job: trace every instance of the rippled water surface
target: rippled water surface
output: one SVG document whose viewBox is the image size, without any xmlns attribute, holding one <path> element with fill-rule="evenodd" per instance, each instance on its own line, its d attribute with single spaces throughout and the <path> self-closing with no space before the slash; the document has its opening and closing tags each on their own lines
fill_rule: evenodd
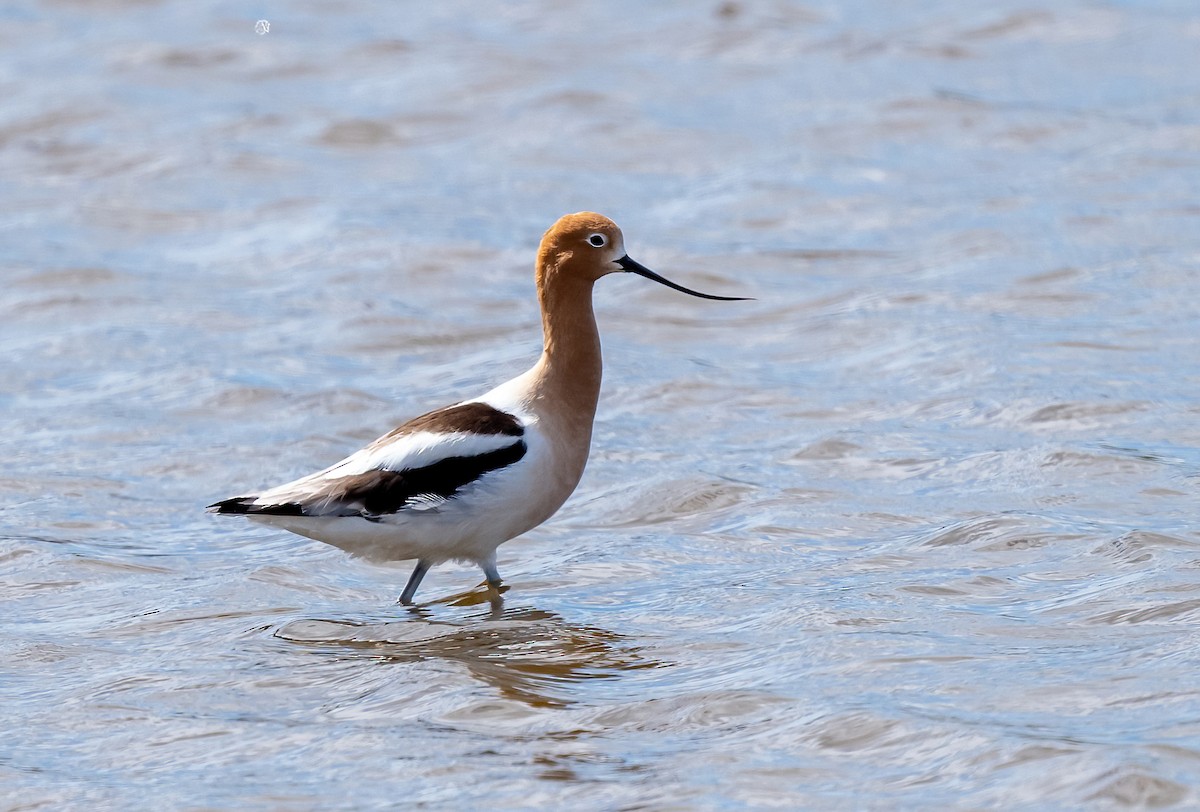
<svg viewBox="0 0 1200 812">
<path fill-rule="evenodd" d="M 0 5 L 0 531 L 1 808 L 381 809 L 398 807 L 579 808 L 1198 807 L 1200 797 L 1200 8 L 1194 2 L 636 3 L 60 2 Z M 596 294 L 608 365 L 592 460 L 578 492 L 553 521 L 500 549 L 507 603 L 491 608 L 471 567 L 447 564 L 429 574 L 416 611 L 394 605 L 408 568 L 370 565 L 300 537 L 204 514 L 205 503 L 322 467 L 419 411 L 474 394 L 527 367 L 539 349 L 531 269 L 537 238 L 564 211 L 601 210 L 622 224 L 632 256 L 684 284 L 757 302 L 705 303 L 630 277 L 603 279 Z"/>
</svg>

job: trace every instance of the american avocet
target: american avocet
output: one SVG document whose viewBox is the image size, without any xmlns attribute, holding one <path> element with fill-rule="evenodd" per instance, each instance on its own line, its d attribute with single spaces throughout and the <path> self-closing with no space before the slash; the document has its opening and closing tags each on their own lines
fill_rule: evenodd
<svg viewBox="0 0 1200 812">
<path fill-rule="evenodd" d="M 665 279 L 631 259 L 625 252 L 622 232 L 613 221 L 595 213 L 585 212 L 562 216 L 542 237 L 537 256 L 536 280 L 544 333 L 544 350 L 532 369 L 480 396 L 414 418 L 329 468 L 255 495 L 236 497 L 208 506 L 216 513 L 241 514 L 376 561 L 417 560 L 399 601 L 409 605 L 429 566 L 451 559 L 479 564 L 492 588 L 501 585 L 495 557 L 497 546 L 539 525 L 557 511 L 579 483 L 588 455 L 602 372 L 601 348 L 592 305 L 592 286 L 601 276 L 620 271 L 631 272 L 691 295 L 715 300 L 742 300 L 697 292 Z"/>
</svg>

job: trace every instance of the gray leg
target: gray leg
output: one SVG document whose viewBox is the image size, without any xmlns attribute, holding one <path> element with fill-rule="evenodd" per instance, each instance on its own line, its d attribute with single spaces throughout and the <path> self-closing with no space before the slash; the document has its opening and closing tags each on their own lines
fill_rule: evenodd
<svg viewBox="0 0 1200 812">
<path fill-rule="evenodd" d="M 483 569 L 488 585 L 494 588 L 501 586 L 502 580 L 497 570 L 495 558 L 493 557 L 483 562 Z"/>
<path fill-rule="evenodd" d="M 429 569 L 431 564 L 423 560 L 418 560 L 416 565 L 410 576 L 410 577 L 399 600 L 400 604 L 411 605 L 415 594 L 423 578 Z"/>
</svg>

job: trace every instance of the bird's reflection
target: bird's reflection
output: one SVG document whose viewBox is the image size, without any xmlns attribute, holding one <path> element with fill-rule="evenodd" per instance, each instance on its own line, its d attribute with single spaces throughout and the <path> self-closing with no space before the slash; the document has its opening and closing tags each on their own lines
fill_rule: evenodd
<svg viewBox="0 0 1200 812">
<path fill-rule="evenodd" d="M 527 606 L 506 607 L 499 593 L 477 590 L 409 609 L 406 619 L 376 623 L 314 619 L 294 621 L 275 632 L 275 636 L 286 641 L 377 659 L 382 662 L 402 662 L 438 658 L 462 663 L 472 675 L 497 689 L 504 696 L 537 707 L 559 707 L 571 704 L 569 685 L 587 680 L 614 679 L 629 671 L 658 667 L 664 664 L 643 656 L 618 633 L 595 627 L 568 623 L 556 613 Z M 459 607 L 486 606 L 485 611 L 449 619 L 439 616 L 431 607 L 441 604 Z"/>
</svg>

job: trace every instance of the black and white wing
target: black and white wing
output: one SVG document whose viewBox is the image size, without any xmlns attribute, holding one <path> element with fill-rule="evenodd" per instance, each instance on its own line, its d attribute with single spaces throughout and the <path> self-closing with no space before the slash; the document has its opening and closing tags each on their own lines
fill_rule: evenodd
<svg viewBox="0 0 1200 812">
<path fill-rule="evenodd" d="M 359 516 L 373 521 L 402 511 L 435 509 L 489 474 L 517 463 L 526 455 L 525 426 L 518 417 L 482 402 L 468 402 L 431 412 L 413 419 L 359 451 L 327 469 L 258 494 L 227 499 L 208 506 L 213 512 L 231 514 L 325 517 Z"/>
</svg>

